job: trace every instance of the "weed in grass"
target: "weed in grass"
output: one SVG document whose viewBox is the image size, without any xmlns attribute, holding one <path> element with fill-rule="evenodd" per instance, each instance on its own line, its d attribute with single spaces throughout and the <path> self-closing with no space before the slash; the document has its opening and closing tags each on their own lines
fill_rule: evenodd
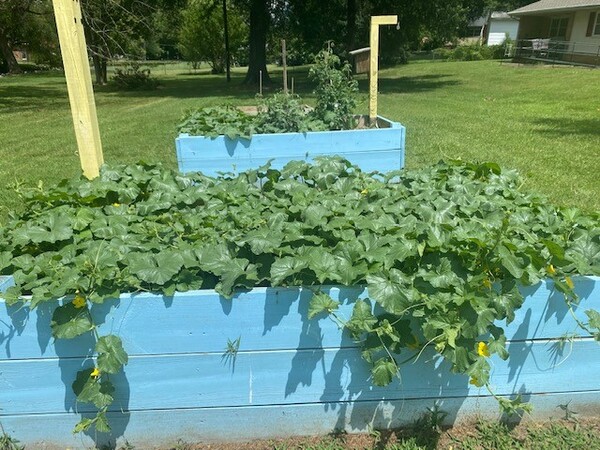
<svg viewBox="0 0 600 450">
<path fill-rule="evenodd" d="M 3 432 L 0 438 L 0 450 L 23 450 L 26 448 L 18 442 L 19 441 L 7 434 Z"/>
<path fill-rule="evenodd" d="M 194 444 L 189 443 L 179 438 L 174 446 L 169 449 L 172 450 L 192 450 L 195 448 Z"/>
</svg>

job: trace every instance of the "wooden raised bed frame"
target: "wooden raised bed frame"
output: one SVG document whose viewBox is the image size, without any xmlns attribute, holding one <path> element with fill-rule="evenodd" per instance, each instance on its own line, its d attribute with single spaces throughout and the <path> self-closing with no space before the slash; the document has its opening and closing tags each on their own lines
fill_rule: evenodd
<svg viewBox="0 0 600 450">
<path fill-rule="evenodd" d="M 71 429 L 90 405 L 76 405 L 71 385 L 77 371 L 85 364 L 93 343 L 90 335 L 68 341 L 51 339 L 49 321 L 57 303 L 44 303 L 34 311 L 0 304 L 0 418 L 5 431 L 33 448 L 66 448 L 126 440 L 141 448 L 175 441 L 182 436 L 189 441 L 239 440 L 326 433 L 335 429 L 355 432 L 407 425 L 435 404 L 448 413 L 446 423 L 455 423 L 478 415 L 498 417 L 498 404 L 485 390 L 469 385 L 467 376 L 450 374 L 448 365 L 432 359 L 433 354 L 426 351 L 415 364 L 402 365 L 401 378 L 385 388 L 372 387 L 369 370 L 354 342 L 329 319 L 307 319 L 311 290 L 296 288 L 257 288 L 226 300 L 211 290 L 177 293 L 173 298 L 150 294 L 122 295 L 120 299 L 93 306 L 92 313 L 102 325 L 120 336 L 131 358 L 123 373 L 111 378 L 116 385 L 116 400 L 110 412 L 112 435 L 72 436 Z M 507 362 L 493 356 L 491 382 L 498 394 L 508 396 L 520 393 L 535 406 L 534 418 L 561 417 L 558 405 L 567 403 L 581 415 L 596 415 L 600 407 L 600 345 L 587 335 L 560 347 L 560 336 L 578 331 L 561 295 L 549 281 L 522 290 L 527 299 L 506 331 L 510 356 Z M 582 299 L 576 314 L 585 319 L 583 309 L 600 309 L 600 277 L 575 277 L 576 290 Z M 349 317 L 354 300 L 368 296 L 364 288 L 327 287 L 333 298 L 343 302 L 340 313 Z M 241 338 L 237 354 L 226 354 L 227 342 Z M 0 277 L 0 286 L 7 287 L 13 280 Z"/>
</svg>

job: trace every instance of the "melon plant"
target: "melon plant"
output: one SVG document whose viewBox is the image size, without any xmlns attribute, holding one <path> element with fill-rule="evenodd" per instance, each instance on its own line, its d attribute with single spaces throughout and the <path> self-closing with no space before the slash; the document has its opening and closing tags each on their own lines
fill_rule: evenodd
<svg viewBox="0 0 600 450">
<path fill-rule="evenodd" d="M 14 276 L 15 285 L 2 294 L 8 305 L 22 302 L 30 308 L 61 299 L 51 321 L 52 335 L 61 340 L 92 332 L 96 340 L 94 363 L 79 372 L 72 385 L 79 401 L 95 404 L 98 416 L 84 419 L 75 427 L 78 432 L 94 425 L 99 432 L 109 429 L 106 413 L 115 393 L 110 376 L 122 370 L 129 360 L 120 338 L 114 334 L 103 334 L 89 307 L 125 292 L 148 291 L 170 295 L 179 290 L 214 289 L 228 299 L 237 291 L 260 286 L 311 286 L 315 293 L 309 305 L 309 321 L 330 315 L 360 343 L 365 363 L 371 366 L 373 384 L 380 386 L 390 383 L 402 371 L 402 364 L 417 358 L 428 347 L 451 363 L 451 371 L 468 375 L 472 384 L 490 389 L 490 355 L 509 358 L 502 323 L 510 323 L 524 300 L 519 288 L 550 277 L 570 307 L 580 301 L 574 293 L 576 275 L 600 275 L 600 214 L 552 206 L 544 198 L 523 189 L 522 181 L 514 171 L 503 171 L 494 163 L 474 164 L 452 161 L 421 169 L 368 174 L 341 158 L 321 158 L 312 163 L 293 161 L 279 171 L 267 166 L 237 174 L 224 174 L 214 179 L 199 173 L 184 175 L 157 165 L 104 166 L 97 180 L 72 179 L 49 188 L 19 189 L 26 209 L 14 215 L 0 228 L 0 274 Z M 369 299 L 357 301 L 348 320 L 335 315 L 339 304 L 319 289 L 319 285 L 367 286 Z M 587 321 L 579 321 L 579 326 L 600 341 L 600 313 L 587 309 Z M 519 397 L 511 400 L 498 397 L 502 410 L 512 413 L 530 409 Z"/>
</svg>

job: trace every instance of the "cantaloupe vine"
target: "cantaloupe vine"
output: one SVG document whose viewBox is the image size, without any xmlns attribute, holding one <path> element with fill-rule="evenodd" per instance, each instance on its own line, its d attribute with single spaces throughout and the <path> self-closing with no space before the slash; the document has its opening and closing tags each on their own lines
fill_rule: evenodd
<svg viewBox="0 0 600 450">
<path fill-rule="evenodd" d="M 148 291 L 167 295 L 195 289 L 213 289 L 230 299 L 235 291 L 261 286 L 309 286 L 317 292 L 311 299 L 309 317 L 315 320 L 321 314 L 329 314 L 359 342 L 365 363 L 370 365 L 374 385 L 388 385 L 398 374 L 402 364 L 420 358 L 424 351 L 433 351 L 450 363 L 452 372 L 466 375 L 465 383 L 488 388 L 504 412 L 520 412 L 530 407 L 519 399 L 495 395 L 490 380 L 490 357 L 509 358 L 502 323 L 510 323 L 524 300 L 519 288 L 550 279 L 555 289 L 563 293 L 577 323 L 589 335 L 600 341 L 600 313 L 587 309 L 587 320 L 574 313 L 579 301 L 574 290 L 578 281 L 573 275 L 600 275 L 600 215 L 571 208 L 555 208 L 542 197 L 523 191 L 519 176 L 490 163 L 474 164 L 453 161 L 418 170 L 404 170 L 385 174 L 365 173 L 341 158 L 321 158 L 314 163 L 292 162 L 280 171 L 267 166 L 239 174 L 212 178 L 199 174 L 183 175 L 156 165 L 105 166 L 96 180 L 69 180 L 49 189 L 17 187 L 26 205 L 23 212 L 13 215 L 0 230 L 0 274 L 14 276 L 15 285 L 2 294 L 8 304 L 24 302 L 31 308 L 61 299 L 52 319 L 52 333 L 57 340 L 92 334 L 96 344 L 72 384 L 78 401 L 95 405 L 97 416 L 83 419 L 74 430 L 82 431 L 94 426 L 99 431 L 109 430 L 107 415 L 117 394 L 110 377 L 121 371 L 129 359 L 119 336 L 101 333 L 93 306 L 126 292 Z M 352 315 L 346 319 L 337 313 L 338 303 L 318 289 L 323 285 L 365 286 L 369 298 L 354 302 Z"/>
</svg>

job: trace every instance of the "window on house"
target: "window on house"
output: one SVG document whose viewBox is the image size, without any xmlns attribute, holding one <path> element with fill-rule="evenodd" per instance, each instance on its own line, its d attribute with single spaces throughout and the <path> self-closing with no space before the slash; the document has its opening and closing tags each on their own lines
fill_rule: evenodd
<svg viewBox="0 0 600 450">
<path fill-rule="evenodd" d="M 596 21 L 595 26 L 593 32 L 594 35 L 600 35 L 600 11 L 596 13 Z"/>
<path fill-rule="evenodd" d="M 561 18 L 554 18 L 551 20 L 549 37 L 553 39 L 566 39 L 568 23 L 570 18 L 566 17 L 563 17 Z"/>
</svg>

